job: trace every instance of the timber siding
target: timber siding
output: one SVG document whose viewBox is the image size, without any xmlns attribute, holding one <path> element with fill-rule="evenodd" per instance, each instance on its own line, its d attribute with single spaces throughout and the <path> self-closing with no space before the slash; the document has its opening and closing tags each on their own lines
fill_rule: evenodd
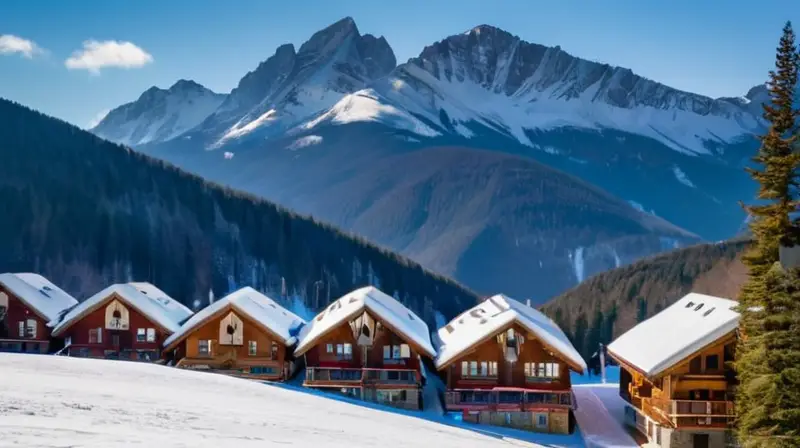
<svg viewBox="0 0 800 448">
<path fill-rule="evenodd" d="M 6 294 L 8 307 L 0 313 L 0 351 L 36 353 L 48 353 L 50 346 L 50 329 L 47 325 L 48 321 L 35 310 L 28 306 L 6 287 L 0 284 L 0 294 Z M 29 324 L 33 324 L 34 330 L 34 335 L 30 336 Z M 21 322 L 24 330 L 20 333 Z"/>
<path fill-rule="evenodd" d="M 235 376 L 274 380 L 287 380 L 291 372 L 290 363 L 287 359 L 288 351 L 281 338 L 229 305 L 218 312 L 190 332 L 178 342 L 167 348 L 178 367 L 215 370 Z M 226 328 L 232 314 L 236 318 L 232 320 L 242 323 L 241 334 L 232 338 L 226 337 Z M 200 353 L 201 341 L 211 341 L 209 353 Z M 255 342 L 255 355 L 250 352 L 251 342 Z"/>
</svg>

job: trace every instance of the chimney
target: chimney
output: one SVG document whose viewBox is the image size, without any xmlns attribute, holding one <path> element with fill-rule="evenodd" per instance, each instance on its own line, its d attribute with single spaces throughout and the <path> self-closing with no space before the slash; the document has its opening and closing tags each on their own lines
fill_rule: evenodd
<svg viewBox="0 0 800 448">
<path fill-rule="evenodd" d="M 530 298 L 526 300 L 526 305 L 529 307 L 531 307 L 531 300 Z"/>
<path fill-rule="evenodd" d="M 791 246 L 787 246 L 781 245 L 779 249 L 779 258 L 781 266 L 785 269 L 790 269 L 800 267 L 800 245 Z"/>
</svg>

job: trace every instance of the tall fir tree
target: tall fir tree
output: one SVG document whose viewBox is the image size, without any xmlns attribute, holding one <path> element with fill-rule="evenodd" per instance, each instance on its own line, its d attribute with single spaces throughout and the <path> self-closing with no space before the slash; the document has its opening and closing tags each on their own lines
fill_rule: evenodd
<svg viewBox="0 0 800 448">
<path fill-rule="evenodd" d="M 758 204 L 746 207 L 752 218 L 750 228 L 753 234 L 754 244 L 744 258 L 750 275 L 740 294 L 740 310 L 742 315 L 735 367 L 740 384 L 737 391 L 737 436 L 742 447 L 796 447 L 797 426 L 792 430 L 791 421 L 797 422 L 794 412 L 800 407 L 800 402 L 790 400 L 795 391 L 780 392 L 792 384 L 799 386 L 788 378 L 781 360 L 793 356 L 791 343 L 774 343 L 777 333 L 798 324 L 796 312 L 786 306 L 787 296 L 800 301 L 800 294 L 781 292 L 785 286 L 778 263 L 780 247 L 800 245 L 800 227 L 791 215 L 798 205 L 796 198 L 798 184 L 797 171 L 800 166 L 800 154 L 794 151 L 797 140 L 797 112 L 793 105 L 798 78 L 799 57 L 791 24 L 787 22 L 777 50 L 776 69 L 770 72 L 769 90 L 772 103 L 764 105 L 764 118 L 771 124 L 768 132 L 762 137 L 760 150 L 753 160 L 760 167 L 747 170 L 759 184 Z"/>
</svg>

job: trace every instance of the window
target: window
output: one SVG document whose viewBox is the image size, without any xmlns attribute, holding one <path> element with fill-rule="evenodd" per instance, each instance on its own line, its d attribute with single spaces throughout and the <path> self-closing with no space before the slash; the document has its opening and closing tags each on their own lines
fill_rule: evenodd
<svg viewBox="0 0 800 448">
<path fill-rule="evenodd" d="M 257 366 L 252 366 L 254 367 L 250 367 L 250 374 L 275 375 L 274 374 L 278 373 L 275 367 Z"/>
<path fill-rule="evenodd" d="M 198 354 L 202 356 L 209 356 L 211 353 L 211 341 L 209 340 L 199 340 L 198 343 Z"/>
<path fill-rule="evenodd" d="M 257 353 L 257 341 L 251 341 L 248 341 L 248 351 L 250 356 L 255 356 Z"/>
<path fill-rule="evenodd" d="M 551 362 L 549 363 L 524 363 L 524 370 L 526 378 L 531 379 L 556 379 L 560 377 L 560 364 Z"/>
<path fill-rule="evenodd" d="M 709 371 L 714 371 L 719 369 L 719 356 L 717 355 L 708 355 L 710 356 L 706 356 L 706 370 Z"/>
<path fill-rule="evenodd" d="M 23 321 L 19 321 L 18 324 L 18 335 L 20 338 L 24 338 L 25 336 L 25 322 Z"/>
<path fill-rule="evenodd" d="M 410 358 L 411 356 L 410 348 L 408 344 L 402 344 L 398 345 L 389 345 L 383 346 L 383 354 L 384 360 L 388 360 L 392 359 L 397 360 Z"/>
<path fill-rule="evenodd" d="M 336 354 L 338 358 L 348 360 L 352 359 L 352 344 L 348 343 L 342 344 L 336 344 Z"/>
<path fill-rule="evenodd" d="M 478 365 L 477 361 L 471 361 L 470 364 L 470 375 L 473 376 L 478 376 Z"/>
<path fill-rule="evenodd" d="M 155 329 L 153 328 L 148 328 L 147 331 L 147 342 L 155 342 L 156 340 L 156 336 Z"/>
<path fill-rule="evenodd" d="M 89 329 L 89 343 L 92 344 L 101 344 L 102 342 L 102 328 L 97 328 L 93 329 Z"/>
<path fill-rule="evenodd" d="M 275 341 L 271 342 L 271 358 L 273 359 L 277 359 L 278 357 L 278 345 Z"/>
<path fill-rule="evenodd" d="M 539 414 L 537 417 L 537 427 L 542 428 L 547 427 L 548 425 L 548 419 L 546 414 Z"/>
<path fill-rule="evenodd" d="M 333 344 L 329 344 L 331 343 L 327 344 L 326 345 L 326 353 L 331 353 L 331 355 L 334 351 L 333 350 Z"/>
<path fill-rule="evenodd" d="M 689 367 L 690 373 L 696 374 L 701 373 L 701 356 L 697 356 L 692 359 L 691 359 Z"/>
<path fill-rule="evenodd" d="M 461 376 L 464 377 L 468 376 L 469 374 L 469 363 L 466 361 L 462 361 L 461 366 Z"/>
<path fill-rule="evenodd" d="M 137 337 L 136 341 L 139 342 L 145 342 L 146 340 L 146 329 L 144 328 L 138 328 L 137 331 Z"/>
<path fill-rule="evenodd" d="M 112 334 L 112 346 L 116 348 L 119 348 L 120 344 L 120 339 L 119 334 Z"/>
<path fill-rule="evenodd" d="M 34 319 L 29 319 L 27 320 L 26 331 L 26 337 L 32 338 L 36 338 L 37 334 L 37 321 Z"/>
</svg>

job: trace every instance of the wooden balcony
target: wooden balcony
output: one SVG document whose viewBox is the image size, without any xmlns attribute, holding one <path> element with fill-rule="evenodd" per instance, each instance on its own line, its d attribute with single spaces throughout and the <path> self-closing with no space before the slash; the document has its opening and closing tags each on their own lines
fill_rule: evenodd
<svg viewBox="0 0 800 448">
<path fill-rule="evenodd" d="M 527 411 L 556 408 L 571 409 L 575 402 L 574 397 L 571 391 L 545 391 L 509 388 L 499 388 L 490 390 L 480 389 L 448 390 L 445 396 L 447 409 L 453 411 L 476 410 L 499 411 Z"/>
<path fill-rule="evenodd" d="M 417 370 L 407 369 L 384 369 L 362 368 L 335 368 L 307 367 L 304 386 L 333 387 L 369 387 L 390 386 L 417 387 L 421 384 Z"/>
<path fill-rule="evenodd" d="M 647 414 L 674 427 L 706 427 L 725 428 L 732 424 L 735 416 L 734 403 L 730 401 L 679 400 L 664 400 L 649 398 L 643 398 L 642 403 L 642 410 Z"/>
</svg>

